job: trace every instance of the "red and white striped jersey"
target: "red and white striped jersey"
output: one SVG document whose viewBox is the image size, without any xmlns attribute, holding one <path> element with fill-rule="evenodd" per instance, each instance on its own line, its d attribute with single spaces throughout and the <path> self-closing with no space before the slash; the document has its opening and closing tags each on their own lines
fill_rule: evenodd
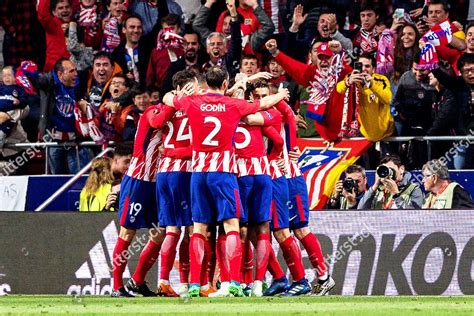
<svg viewBox="0 0 474 316">
<path fill-rule="evenodd" d="M 192 171 L 191 164 L 191 160 L 189 159 L 181 159 L 177 158 L 165 157 L 162 156 L 160 159 L 158 168 L 160 173 L 161 172 L 190 172 Z"/>
<path fill-rule="evenodd" d="M 290 161 L 288 154 L 289 150 L 296 145 L 296 121 L 293 112 L 286 103 L 280 102 L 277 107 L 278 109 L 273 108 L 263 112 L 264 116 L 271 126 L 276 129 L 284 140 L 283 153 L 283 157 L 285 164 L 285 174 L 286 178 L 292 178 L 302 175 L 296 161 Z M 276 163 L 272 163 L 270 168 L 272 175 L 272 179 L 278 178 L 282 172 L 277 168 Z M 276 154 L 270 151 L 269 156 L 273 156 Z M 275 150 L 273 147 L 271 150 Z"/>
<path fill-rule="evenodd" d="M 159 165 L 159 172 L 191 172 L 191 156 L 185 151 L 179 151 L 191 146 L 191 134 L 188 122 L 188 118 L 184 112 L 177 110 L 171 118 L 162 129 L 163 144 L 164 150 Z"/>
<path fill-rule="evenodd" d="M 266 156 L 265 146 L 264 144 L 262 132 L 262 127 L 258 126 L 251 126 L 244 123 L 240 122 L 235 135 L 235 145 L 237 158 L 238 176 L 270 175 L 269 166 L 269 162 Z"/>
<path fill-rule="evenodd" d="M 258 110 L 260 103 L 249 103 L 243 100 L 231 98 L 220 94 L 214 94 L 208 93 L 204 95 L 195 95 L 184 97 L 175 97 L 174 102 L 175 108 L 186 113 L 191 130 L 192 136 L 192 142 L 191 146 L 193 151 L 192 160 L 192 168 L 193 172 L 220 172 L 237 173 L 234 148 L 234 135 L 241 118 Z"/>
<path fill-rule="evenodd" d="M 139 120 L 135 137 L 133 154 L 130 165 L 127 171 L 126 175 L 138 180 L 148 181 L 152 182 L 156 181 L 156 176 L 160 154 L 159 148 L 162 143 L 162 133 L 160 129 L 153 128 L 150 124 L 151 118 L 152 118 L 160 113 L 160 106 L 151 106 L 144 111 Z"/>
</svg>

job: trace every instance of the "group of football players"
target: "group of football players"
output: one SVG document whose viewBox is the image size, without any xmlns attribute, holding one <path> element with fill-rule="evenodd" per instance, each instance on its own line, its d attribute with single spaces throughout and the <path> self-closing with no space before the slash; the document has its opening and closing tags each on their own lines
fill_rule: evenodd
<svg viewBox="0 0 474 316">
<path fill-rule="evenodd" d="M 174 90 L 163 97 L 163 104 L 151 106 L 145 110 L 139 121 L 131 164 L 121 186 L 119 209 L 120 232 L 113 256 L 113 297 L 130 297 L 136 294 L 147 296 L 215 297 L 279 295 L 290 296 L 310 294 L 325 295 L 335 286 L 334 281 L 328 274 L 318 239 L 308 228 L 309 209 L 306 185 L 297 164 L 296 127 L 294 112 L 286 102 L 288 90 L 275 88 L 262 79 L 248 85 L 243 75 L 229 88 L 229 76 L 223 67 L 210 67 L 203 78 L 189 70 L 180 71 L 173 78 Z M 122 279 L 129 255 L 128 249 L 139 228 L 149 228 L 149 241 L 141 252 L 135 272 L 125 286 Z M 156 293 L 149 290 L 144 277 L 156 261 L 161 253 L 159 285 Z M 317 280 L 312 289 L 305 275 L 301 251 L 297 239 L 302 244 L 317 275 Z M 180 285 L 177 293 L 170 287 L 169 276 L 179 250 Z M 271 244 L 271 234 L 278 243 L 291 275 L 291 285 L 279 263 Z M 216 260 L 219 268 L 219 290 L 213 288 Z M 267 288 L 264 279 L 267 270 L 274 276 L 271 286 Z M 253 262 L 255 257 L 256 264 L 254 276 Z"/>
</svg>

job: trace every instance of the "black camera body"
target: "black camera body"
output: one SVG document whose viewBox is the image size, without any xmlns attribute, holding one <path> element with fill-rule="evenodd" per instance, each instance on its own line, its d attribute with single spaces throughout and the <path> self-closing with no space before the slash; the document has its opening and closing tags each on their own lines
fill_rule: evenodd
<svg viewBox="0 0 474 316">
<path fill-rule="evenodd" d="M 396 170 L 392 168 L 388 167 L 384 165 L 379 165 L 376 170 L 376 174 L 381 178 L 389 178 L 395 181 L 396 181 L 397 176 L 396 174 Z"/>
<path fill-rule="evenodd" d="M 356 180 L 349 178 L 347 179 L 345 179 L 342 184 L 343 185 L 343 189 L 348 192 L 352 192 L 353 188 L 356 195 L 358 194 L 358 183 Z"/>
</svg>

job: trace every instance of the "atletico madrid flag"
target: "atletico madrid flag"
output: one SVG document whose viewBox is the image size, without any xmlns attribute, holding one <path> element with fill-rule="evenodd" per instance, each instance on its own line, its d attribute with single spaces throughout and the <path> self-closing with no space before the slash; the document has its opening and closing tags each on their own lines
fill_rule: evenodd
<svg viewBox="0 0 474 316">
<path fill-rule="evenodd" d="M 346 168 L 356 162 L 358 158 L 370 148 L 373 143 L 365 139 L 351 139 L 343 140 L 327 150 L 323 140 L 313 139 L 300 139 L 297 139 L 297 145 L 302 153 L 298 161 L 299 167 L 304 176 L 308 190 L 310 209 L 315 210 L 322 209 L 326 204 L 334 189 L 336 183 Z"/>
</svg>

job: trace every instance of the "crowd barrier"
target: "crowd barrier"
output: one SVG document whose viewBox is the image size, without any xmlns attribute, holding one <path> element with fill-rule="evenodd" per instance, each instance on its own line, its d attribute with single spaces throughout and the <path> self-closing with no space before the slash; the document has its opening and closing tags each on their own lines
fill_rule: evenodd
<svg viewBox="0 0 474 316">
<path fill-rule="evenodd" d="M 404 211 L 348 211 L 310 212 L 310 228 L 319 238 L 330 272 L 337 284 L 331 294 L 340 295 L 461 295 L 474 294 L 474 283 L 472 271 L 474 256 L 474 211 L 454 210 L 408 210 Z M 109 295 L 112 288 L 111 259 L 118 233 L 117 215 L 112 213 L 0 212 L 0 223 L 2 235 L 0 239 L 0 293 L 31 294 Z M 139 252 L 147 240 L 146 232 L 142 230 L 130 247 L 131 259 L 123 277 L 127 280 L 135 269 Z M 315 275 L 305 251 L 302 250 L 307 279 L 313 283 Z M 153 289 L 156 284 L 159 260 L 146 279 Z M 176 261 L 171 276 L 171 284 L 176 287 L 179 281 Z M 278 259 L 285 269 L 281 253 L 274 242 L 273 247 L 278 253 Z"/>
<path fill-rule="evenodd" d="M 33 211 L 64 184 L 72 178 L 72 176 L 50 176 L 16 176 L 0 177 L 0 211 Z M 58 196 L 51 204 L 46 207 L 45 211 L 73 211 L 78 210 L 79 204 L 79 195 L 85 183 L 87 176 L 82 176 L 67 190 Z M 474 196 L 474 170 L 463 170 L 459 171 L 450 172 L 451 177 L 467 189 Z M 374 180 L 374 171 L 368 171 L 367 175 L 369 186 Z M 414 178 L 420 178 L 420 172 L 413 172 Z"/>
</svg>

